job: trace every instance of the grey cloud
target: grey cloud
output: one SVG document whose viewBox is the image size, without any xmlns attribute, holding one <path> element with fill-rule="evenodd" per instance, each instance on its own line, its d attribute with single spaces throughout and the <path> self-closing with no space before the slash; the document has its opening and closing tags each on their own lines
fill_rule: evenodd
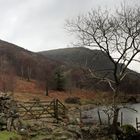
<svg viewBox="0 0 140 140">
<path fill-rule="evenodd" d="M 96 8 L 100 6 L 103 7 L 111 8 L 119 6 L 121 1 L 123 1 L 124 0 L 68 0 L 0 0 L 0 20 L 1 18 L 0 27 L 0 38 L 16 44 L 30 50 L 35 51 L 45 50 L 55 48 L 66 47 L 71 41 L 72 40 L 65 31 L 63 26 L 67 18 L 75 17 L 81 13 L 85 13 L 91 9 L 92 8 Z M 133 2 L 130 0 L 125 0 L 126 2 L 133 3 L 138 3 L 139 0 L 133 0 Z"/>
<path fill-rule="evenodd" d="M 74 39 L 74 37 L 70 37 L 66 32 L 64 29 L 64 24 L 66 19 L 71 18 L 73 18 L 80 14 L 86 13 L 87 12 L 91 9 L 98 8 L 99 6 L 102 8 L 114 9 L 120 6 L 120 3 L 124 1 L 126 4 L 131 5 L 138 5 L 140 0 L 0 0 L 0 39 L 2 39 L 16 44 L 29 50 L 34 51 L 48 50 L 58 48 L 63 48 L 69 46 L 70 46 L 70 44 Z M 130 67 L 135 69 L 136 70 L 140 69 L 133 63 Z"/>
</svg>

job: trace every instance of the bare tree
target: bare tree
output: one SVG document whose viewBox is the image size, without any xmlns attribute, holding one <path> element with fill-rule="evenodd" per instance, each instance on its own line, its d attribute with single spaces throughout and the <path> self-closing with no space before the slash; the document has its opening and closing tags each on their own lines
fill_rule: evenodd
<svg viewBox="0 0 140 140">
<path fill-rule="evenodd" d="M 0 58 L 0 90 L 4 92 L 10 92 L 8 91 L 13 92 L 14 92 L 14 90 L 16 83 L 15 71 L 11 64 L 10 63 L 8 59 L 5 55 L 1 55 Z"/>
<path fill-rule="evenodd" d="M 99 9 L 100 10 L 93 10 L 88 13 L 88 14 L 80 16 L 73 20 L 68 20 L 67 23 L 67 29 L 71 32 L 76 34 L 78 38 L 78 45 L 80 46 L 91 47 L 102 51 L 109 59 L 112 63 L 113 67 L 110 71 L 113 75 L 112 79 L 108 78 L 108 76 L 100 77 L 97 78 L 99 78 L 104 81 L 108 82 L 114 94 L 113 101 L 114 114 L 113 121 L 114 132 L 116 132 L 119 109 L 116 102 L 116 98 L 119 92 L 119 89 L 121 82 L 128 73 L 129 71 L 127 70 L 128 66 L 132 63 L 132 61 L 136 59 L 138 54 L 140 53 L 140 8 L 138 7 L 133 8 L 129 7 L 121 6 L 121 8 L 112 13 L 107 10 L 103 11 Z M 89 70 L 91 74 L 93 77 L 97 77 L 95 74 L 92 70 Z"/>
</svg>

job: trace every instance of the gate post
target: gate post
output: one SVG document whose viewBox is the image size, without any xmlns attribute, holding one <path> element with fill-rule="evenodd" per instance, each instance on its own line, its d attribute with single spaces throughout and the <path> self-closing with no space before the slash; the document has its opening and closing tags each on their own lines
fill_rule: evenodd
<svg viewBox="0 0 140 140">
<path fill-rule="evenodd" d="M 56 119 L 58 124 L 59 117 L 58 119 L 58 99 L 54 99 L 54 116 Z"/>
</svg>

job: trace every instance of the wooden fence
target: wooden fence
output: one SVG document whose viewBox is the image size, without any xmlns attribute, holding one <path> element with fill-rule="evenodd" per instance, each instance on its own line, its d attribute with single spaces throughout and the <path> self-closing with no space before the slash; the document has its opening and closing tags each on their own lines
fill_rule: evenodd
<svg viewBox="0 0 140 140">
<path fill-rule="evenodd" d="M 43 101 L 37 100 L 25 102 L 17 102 L 18 110 L 20 117 L 24 120 L 43 119 L 47 119 L 52 118 L 56 120 L 58 123 L 58 121 L 63 119 L 65 117 L 66 113 L 66 107 L 57 99 L 55 99 L 51 101 Z"/>
<path fill-rule="evenodd" d="M 138 118 L 136 118 L 136 130 L 138 131 L 140 127 L 140 121 L 139 123 Z"/>
</svg>

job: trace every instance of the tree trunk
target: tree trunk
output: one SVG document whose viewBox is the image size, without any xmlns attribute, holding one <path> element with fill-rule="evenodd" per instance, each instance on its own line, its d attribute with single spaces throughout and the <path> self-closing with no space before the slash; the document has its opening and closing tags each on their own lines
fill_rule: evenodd
<svg viewBox="0 0 140 140">
<path fill-rule="evenodd" d="M 45 95 L 48 96 L 48 80 L 46 80 L 46 84 L 45 89 L 46 87 L 45 91 Z"/>
<path fill-rule="evenodd" d="M 117 133 L 118 123 L 118 118 L 119 112 L 119 108 L 115 107 L 117 108 L 114 108 L 114 112 L 113 121 L 113 131 L 115 135 Z"/>
<path fill-rule="evenodd" d="M 27 80 L 30 81 L 31 77 L 31 67 L 29 65 L 27 68 Z"/>
<path fill-rule="evenodd" d="M 24 79 L 24 70 L 22 69 L 24 69 L 22 65 L 21 66 L 21 79 Z"/>
<path fill-rule="evenodd" d="M 117 99 L 116 99 L 118 95 L 119 87 L 119 85 L 117 85 L 114 93 L 113 102 L 114 115 L 113 116 L 113 133 L 116 134 L 117 134 L 118 124 L 118 118 L 119 112 L 120 108 L 119 110 L 117 103 L 116 102 Z"/>
</svg>

